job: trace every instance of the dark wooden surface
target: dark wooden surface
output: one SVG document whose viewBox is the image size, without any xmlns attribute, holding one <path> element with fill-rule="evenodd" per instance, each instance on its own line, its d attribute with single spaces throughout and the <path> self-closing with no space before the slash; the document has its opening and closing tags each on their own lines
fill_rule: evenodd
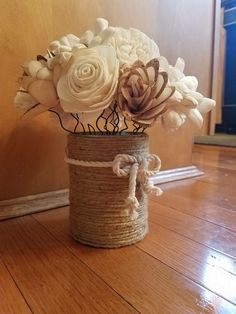
<svg viewBox="0 0 236 314">
<path fill-rule="evenodd" d="M 202 177 L 161 185 L 165 193 L 160 198 L 150 197 L 150 232 L 144 241 L 129 247 L 111 250 L 95 249 L 80 245 L 72 240 L 68 234 L 68 208 L 63 208 L 1 222 L 0 227 L 0 313 L 57 313 L 172 313 L 184 314 L 189 313 L 236 313 L 236 153 L 236 149 L 195 145 L 193 162 L 206 172 Z"/>
</svg>

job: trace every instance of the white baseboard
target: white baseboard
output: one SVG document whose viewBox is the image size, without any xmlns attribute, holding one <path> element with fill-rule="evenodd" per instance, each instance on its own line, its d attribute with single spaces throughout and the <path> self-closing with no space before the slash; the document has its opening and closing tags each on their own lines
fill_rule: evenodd
<svg viewBox="0 0 236 314">
<path fill-rule="evenodd" d="M 38 212 L 43 211 L 54 208 L 66 206 L 69 204 L 68 195 L 68 189 L 64 189 L 62 190 L 53 191 L 49 192 L 26 196 L 18 198 L 0 201 L 0 220 L 21 216 Z"/>
<path fill-rule="evenodd" d="M 69 189 L 62 189 L 64 190 L 51 191 L 51 192 L 36 194 L 8 200 L 0 201 L 0 220 L 21 216 L 51 209 L 65 206 L 69 205 Z M 152 177 L 154 184 L 160 184 L 169 182 L 179 180 L 195 177 L 203 174 L 204 173 L 194 166 L 188 166 L 190 167 L 177 168 L 168 170 L 160 171 L 156 176 Z"/>
<path fill-rule="evenodd" d="M 157 175 L 152 177 L 153 183 L 156 184 L 160 184 L 175 181 L 190 178 L 198 176 L 205 174 L 195 166 L 187 166 L 189 167 L 175 168 L 173 169 L 160 171 Z"/>
</svg>

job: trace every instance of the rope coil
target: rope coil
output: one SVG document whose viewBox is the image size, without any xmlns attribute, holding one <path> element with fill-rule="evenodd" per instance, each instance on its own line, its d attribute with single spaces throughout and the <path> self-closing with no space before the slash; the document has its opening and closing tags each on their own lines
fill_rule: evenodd
<svg viewBox="0 0 236 314">
<path fill-rule="evenodd" d="M 85 167 L 94 167 L 103 168 L 112 167 L 114 173 L 119 177 L 124 177 L 129 176 L 129 194 L 126 200 L 126 213 L 130 215 L 133 220 L 138 218 L 138 213 L 136 210 L 139 206 L 138 198 L 137 200 L 136 195 L 136 185 L 138 180 L 143 190 L 146 194 L 153 193 L 158 196 L 162 194 L 162 190 L 158 187 L 154 186 L 153 182 L 150 179 L 150 177 L 158 173 L 161 167 L 161 161 L 159 157 L 154 154 L 140 155 L 135 156 L 126 154 L 119 154 L 115 156 L 114 161 L 103 162 L 78 160 L 66 157 L 65 160 L 68 164 Z M 153 164 L 150 167 L 150 162 Z"/>
</svg>

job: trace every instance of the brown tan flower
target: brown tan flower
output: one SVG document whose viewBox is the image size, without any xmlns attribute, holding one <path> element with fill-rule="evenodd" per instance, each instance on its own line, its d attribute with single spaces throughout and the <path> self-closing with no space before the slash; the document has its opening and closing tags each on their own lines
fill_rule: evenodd
<svg viewBox="0 0 236 314">
<path fill-rule="evenodd" d="M 166 111 L 166 101 L 171 97 L 175 90 L 174 87 L 167 86 L 168 80 L 168 76 L 166 72 L 159 72 L 159 62 L 157 59 L 153 59 L 145 65 L 140 61 L 136 62 L 131 68 L 125 68 L 119 80 L 118 87 L 117 100 L 118 106 L 124 116 L 137 123 L 148 125 L 152 124 L 157 118 L 160 115 Z"/>
</svg>

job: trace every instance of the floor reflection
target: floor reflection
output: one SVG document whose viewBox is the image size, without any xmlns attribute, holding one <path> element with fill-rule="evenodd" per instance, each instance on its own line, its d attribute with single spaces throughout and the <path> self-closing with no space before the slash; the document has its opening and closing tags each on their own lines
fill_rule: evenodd
<svg viewBox="0 0 236 314">
<path fill-rule="evenodd" d="M 213 290 L 220 295 L 223 295 L 229 300 L 236 302 L 236 261 L 227 257 L 222 256 L 218 257 L 211 254 L 207 258 L 203 275 L 203 282 L 206 287 Z"/>
</svg>

